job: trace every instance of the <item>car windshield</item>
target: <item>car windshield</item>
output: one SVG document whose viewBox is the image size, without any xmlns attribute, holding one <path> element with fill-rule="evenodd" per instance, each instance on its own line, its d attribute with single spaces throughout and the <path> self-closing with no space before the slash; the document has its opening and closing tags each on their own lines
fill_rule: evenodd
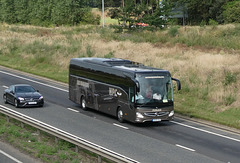
<svg viewBox="0 0 240 163">
<path fill-rule="evenodd" d="M 159 103 L 163 103 L 172 102 L 173 100 L 173 96 L 172 81 L 170 76 L 165 74 L 139 74 L 136 76 L 136 80 L 139 82 L 140 92 L 137 92 L 135 96 L 135 100 L 136 104 L 140 104 L 143 105 L 145 104 L 150 105 Z"/>
<path fill-rule="evenodd" d="M 29 86 L 16 86 L 15 88 L 15 92 L 18 93 L 31 92 L 36 92 L 36 91 L 33 87 Z"/>
</svg>

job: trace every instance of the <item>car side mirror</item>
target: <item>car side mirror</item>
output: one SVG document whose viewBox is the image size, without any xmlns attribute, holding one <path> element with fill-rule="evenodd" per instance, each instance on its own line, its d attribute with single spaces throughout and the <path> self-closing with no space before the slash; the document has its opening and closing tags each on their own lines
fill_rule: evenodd
<svg viewBox="0 0 240 163">
<path fill-rule="evenodd" d="M 35 90 L 38 92 L 39 92 L 39 90 Z"/>
<path fill-rule="evenodd" d="M 15 93 L 11 90 L 10 93 L 13 94 Z"/>
</svg>

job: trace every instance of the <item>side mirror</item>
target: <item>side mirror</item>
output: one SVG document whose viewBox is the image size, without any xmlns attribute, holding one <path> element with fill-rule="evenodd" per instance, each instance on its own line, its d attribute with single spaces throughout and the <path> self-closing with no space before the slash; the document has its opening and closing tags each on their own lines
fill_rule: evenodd
<svg viewBox="0 0 240 163">
<path fill-rule="evenodd" d="M 181 90 L 181 84 L 180 80 L 176 79 L 177 78 L 173 78 L 171 79 L 177 82 L 178 90 Z"/>
<path fill-rule="evenodd" d="M 136 92 L 140 92 L 140 86 L 138 81 L 136 81 Z"/>
<path fill-rule="evenodd" d="M 11 90 L 10 93 L 13 94 L 15 93 Z"/>
</svg>

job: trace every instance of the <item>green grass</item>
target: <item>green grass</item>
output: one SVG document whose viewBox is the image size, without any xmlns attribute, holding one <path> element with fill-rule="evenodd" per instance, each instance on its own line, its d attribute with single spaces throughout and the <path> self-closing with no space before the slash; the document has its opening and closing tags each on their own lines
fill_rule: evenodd
<svg viewBox="0 0 240 163">
<path fill-rule="evenodd" d="M 185 44 L 188 46 L 198 46 L 215 47 L 230 49 L 240 50 L 239 37 L 240 39 L 240 25 L 236 24 L 234 27 L 228 28 L 223 28 L 219 27 L 219 29 L 208 27 L 209 28 L 201 27 L 198 28 L 190 27 L 180 31 L 179 26 L 172 26 L 168 29 L 166 29 L 155 32 L 144 30 L 139 31 L 138 29 L 129 32 L 128 34 L 124 33 L 111 33 L 108 29 L 104 29 L 101 33 L 103 38 L 110 40 L 115 40 L 122 41 L 129 40 L 135 42 L 145 42 L 156 43 L 156 42 L 176 44 L 177 43 Z"/>
<path fill-rule="evenodd" d="M 232 51 L 238 55 L 240 47 L 239 41 L 240 39 L 240 24 L 228 26 L 205 27 L 172 27 L 171 28 L 153 32 L 144 30 L 138 31 L 133 31 L 117 33 L 113 30 L 107 27 L 103 29 L 98 26 L 82 26 L 54 28 L 27 27 L 19 25 L 15 25 L 7 26 L 0 23 L 0 30 L 2 37 L 0 37 L 0 65 L 16 69 L 67 83 L 68 81 L 68 66 L 70 58 L 75 57 L 97 57 L 101 53 L 103 57 L 107 58 L 116 57 L 116 53 L 115 49 L 108 49 L 103 52 L 98 49 L 102 47 L 95 47 L 95 42 L 102 41 L 108 43 L 114 41 L 121 42 L 119 46 L 126 41 L 130 41 L 136 44 L 141 43 L 149 43 L 153 46 L 166 46 L 172 47 L 178 43 L 193 47 L 197 46 L 205 50 L 210 47 L 213 48 Z M 213 69 L 203 80 L 199 75 L 198 67 L 182 72 L 180 68 L 176 66 L 172 71 L 172 75 L 176 74 L 181 76 L 182 89 L 179 93 L 175 93 L 175 108 L 177 112 L 191 117 L 195 117 L 212 121 L 240 129 L 240 122 L 235 120 L 235 115 L 231 115 L 231 110 L 235 110 L 235 114 L 239 115 L 240 108 L 231 105 L 238 101 L 237 94 L 239 91 L 239 85 L 240 73 L 236 70 L 233 72 L 224 67 L 224 76 L 218 76 L 218 78 L 212 78 L 220 73 Z M 219 89 L 215 87 L 215 83 L 220 83 L 219 86 L 225 90 L 231 89 L 231 91 L 225 93 L 220 102 L 212 101 L 210 96 L 214 89 Z M 182 53 L 177 54 L 165 55 L 169 62 L 176 60 L 188 60 Z M 152 65 L 151 60 L 146 60 L 144 64 Z M 215 108 L 227 108 L 225 112 Z M 24 40 L 26 34 L 30 40 Z M 159 66 L 163 67 L 165 63 L 159 63 Z M 124 51 L 125 46 L 121 47 Z M 18 37 L 14 36 L 18 33 Z"/>
<path fill-rule="evenodd" d="M 25 124 L 25 128 L 21 128 L 19 121 L 12 119 L 11 118 L 9 124 L 6 120 L 6 116 L 0 113 L 0 137 L 1 141 L 6 141 L 27 154 L 31 155 L 33 157 L 41 159 L 44 162 L 49 163 L 53 162 L 58 163 L 75 163 L 91 161 L 92 162 L 97 162 L 97 155 L 93 154 L 86 150 L 79 148 L 79 152 L 75 152 L 75 145 L 72 144 L 63 140 L 59 140 L 58 143 L 55 143 L 55 137 L 52 136 L 44 132 L 40 132 L 40 135 L 37 134 L 37 130 L 34 128 Z M 103 158 L 103 162 L 111 162 Z"/>
</svg>

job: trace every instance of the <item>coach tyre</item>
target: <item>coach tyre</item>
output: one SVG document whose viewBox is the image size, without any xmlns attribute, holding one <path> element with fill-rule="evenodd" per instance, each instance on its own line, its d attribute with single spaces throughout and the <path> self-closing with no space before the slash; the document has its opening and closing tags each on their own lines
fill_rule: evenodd
<svg viewBox="0 0 240 163">
<path fill-rule="evenodd" d="M 81 106 L 83 110 L 87 110 L 86 105 L 86 101 L 84 96 L 82 96 L 81 101 Z"/>
<path fill-rule="evenodd" d="M 124 121 L 123 116 L 123 112 L 120 107 L 119 109 L 118 107 L 117 115 L 118 121 L 121 123 L 125 122 Z"/>
</svg>

